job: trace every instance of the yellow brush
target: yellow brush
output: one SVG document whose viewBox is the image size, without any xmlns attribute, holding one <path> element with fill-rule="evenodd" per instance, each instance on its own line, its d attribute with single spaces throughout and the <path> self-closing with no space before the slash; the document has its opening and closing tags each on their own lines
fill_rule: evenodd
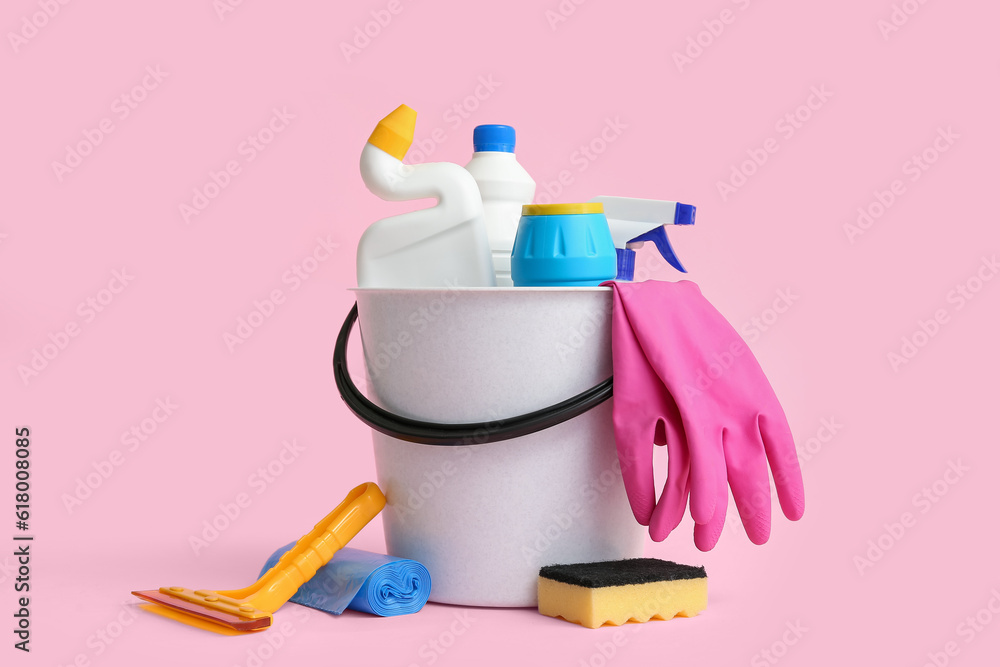
<svg viewBox="0 0 1000 667">
<path fill-rule="evenodd" d="M 242 589 L 229 591 L 193 590 L 180 587 L 163 587 L 158 590 L 133 591 L 134 595 L 189 616 L 219 624 L 242 632 L 265 629 L 271 625 L 273 614 L 305 583 L 382 510 L 386 502 L 384 495 L 375 483 L 368 482 L 352 490 L 341 504 L 322 520 L 253 585 Z"/>
</svg>

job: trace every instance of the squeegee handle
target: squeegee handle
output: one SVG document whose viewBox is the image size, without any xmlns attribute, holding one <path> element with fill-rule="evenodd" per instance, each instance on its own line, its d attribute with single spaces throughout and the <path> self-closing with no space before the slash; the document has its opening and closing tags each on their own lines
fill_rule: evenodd
<svg viewBox="0 0 1000 667">
<path fill-rule="evenodd" d="M 378 486 L 371 481 L 353 489 L 342 503 L 317 524 L 311 532 L 300 538 L 292 549 L 285 553 L 271 569 L 260 578 L 261 586 L 253 596 L 253 605 L 259 609 L 274 612 L 290 599 L 300 587 L 312 578 L 318 569 L 324 565 L 385 507 L 386 499 Z"/>
</svg>

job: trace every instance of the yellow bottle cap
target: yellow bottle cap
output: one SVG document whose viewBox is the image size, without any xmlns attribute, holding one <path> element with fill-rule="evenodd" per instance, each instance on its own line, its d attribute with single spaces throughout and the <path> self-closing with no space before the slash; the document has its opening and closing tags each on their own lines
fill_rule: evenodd
<svg viewBox="0 0 1000 667">
<path fill-rule="evenodd" d="M 368 139 L 369 143 L 398 159 L 402 160 L 412 143 L 414 135 L 417 112 L 404 103 L 380 121 Z"/>
<path fill-rule="evenodd" d="M 532 216 L 541 215 L 560 215 L 583 214 L 604 214 L 603 204 L 599 202 L 588 202 L 586 203 L 552 204 L 530 204 L 522 206 L 522 215 Z"/>
</svg>

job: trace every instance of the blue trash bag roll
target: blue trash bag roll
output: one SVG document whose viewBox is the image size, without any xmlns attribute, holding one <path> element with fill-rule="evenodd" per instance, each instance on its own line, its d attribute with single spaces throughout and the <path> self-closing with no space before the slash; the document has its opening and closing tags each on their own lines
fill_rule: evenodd
<svg viewBox="0 0 1000 667">
<path fill-rule="evenodd" d="M 289 601 L 338 615 L 348 609 L 380 616 L 395 616 L 415 613 L 421 609 L 428 600 L 431 588 L 431 579 L 428 571 L 420 562 L 345 547 L 338 551 L 328 563 L 317 571 L 313 578 L 302 586 Z M 261 575 L 275 565 L 283 554 L 294 546 L 293 542 L 276 551 L 262 568 Z"/>
</svg>

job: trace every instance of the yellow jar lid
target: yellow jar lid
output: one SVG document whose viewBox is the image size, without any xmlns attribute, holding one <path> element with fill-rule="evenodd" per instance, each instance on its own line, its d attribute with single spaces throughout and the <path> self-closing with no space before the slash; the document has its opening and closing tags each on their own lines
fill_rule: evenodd
<svg viewBox="0 0 1000 667">
<path fill-rule="evenodd" d="M 561 215 L 584 214 L 604 214 L 603 204 L 600 202 L 588 202 L 586 203 L 550 204 L 530 204 L 522 206 L 522 215 L 532 216 L 543 215 Z"/>
</svg>

